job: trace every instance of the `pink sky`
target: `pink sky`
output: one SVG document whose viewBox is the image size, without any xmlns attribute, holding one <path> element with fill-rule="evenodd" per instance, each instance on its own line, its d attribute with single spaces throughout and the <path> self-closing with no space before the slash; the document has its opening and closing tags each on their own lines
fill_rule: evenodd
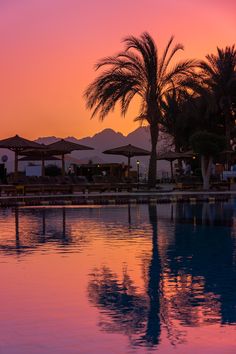
<svg viewBox="0 0 236 354">
<path fill-rule="evenodd" d="M 85 102 L 82 95 L 86 87 L 95 77 L 93 66 L 102 57 L 114 54 L 122 48 L 121 39 L 128 34 L 138 35 L 148 30 L 161 50 L 171 35 L 175 35 L 176 42 L 184 43 L 185 50 L 178 58 L 203 58 L 208 53 L 215 52 L 217 45 L 221 47 L 234 44 L 236 36 L 236 2 L 232 0 L 135 0 L 85 0 L 2 0 L 0 4 L 0 34 L 1 54 L 0 58 L 1 76 L 0 100 L 1 114 L 1 128 L 0 139 L 17 133 L 29 138 L 35 138 L 39 136 L 54 135 L 63 137 L 70 136 L 82 137 L 93 134 L 108 127 L 126 134 L 139 126 L 132 122 L 137 108 L 134 103 L 125 119 L 120 116 L 119 110 L 109 115 L 102 124 L 97 118 L 90 120 L 90 112 L 85 109 Z"/>
</svg>

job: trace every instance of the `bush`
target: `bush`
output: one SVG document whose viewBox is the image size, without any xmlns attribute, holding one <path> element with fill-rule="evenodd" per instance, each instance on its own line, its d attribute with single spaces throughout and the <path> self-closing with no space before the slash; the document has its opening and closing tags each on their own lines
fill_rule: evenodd
<svg viewBox="0 0 236 354">
<path fill-rule="evenodd" d="M 214 156 L 218 154 L 225 149 L 226 145 L 226 141 L 225 137 L 215 134 L 204 131 L 198 131 L 192 135 L 190 139 L 190 143 L 194 151 L 195 152 L 200 154 L 201 155 L 210 156 Z"/>
<path fill-rule="evenodd" d="M 61 168 L 60 168 L 56 165 L 49 165 L 45 167 L 45 175 L 48 176 L 52 176 L 52 177 L 61 175 Z"/>
<path fill-rule="evenodd" d="M 201 168 L 196 168 L 194 171 L 194 175 L 196 176 L 200 176 L 201 177 L 202 176 L 201 172 Z"/>
</svg>

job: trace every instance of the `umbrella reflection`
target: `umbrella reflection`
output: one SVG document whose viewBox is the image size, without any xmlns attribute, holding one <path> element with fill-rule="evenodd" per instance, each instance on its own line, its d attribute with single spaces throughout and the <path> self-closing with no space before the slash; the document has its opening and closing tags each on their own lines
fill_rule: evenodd
<svg viewBox="0 0 236 354">
<path fill-rule="evenodd" d="M 62 237 L 65 238 L 66 238 L 66 208 L 62 208 Z"/>
<path fill-rule="evenodd" d="M 16 206 L 15 211 L 15 230 L 16 240 L 20 241 L 19 240 L 19 210 Z"/>
<path fill-rule="evenodd" d="M 45 236 L 46 232 L 46 212 L 44 207 L 42 210 L 42 235 Z"/>
<path fill-rule="evenodd" d="M 128 220 L 129 228 L 131 225 L 131 207 L 129 202 L 128 204 Z"/>
<path fill-rule="evenodd" d="M 40 211 L 42 222 L 42 229 L 41 236 L 39 233 L 38 238 L 38 242 L 43 243 L 55 240 L 60 240 L 65 244 L 69 244 L 72 240 L 66 229 L 66 227 L 67 211 L 65 207 L 61 207 L 63 208 L 58 208 L 56 214 L 56 219 L 52 224 L 52 220 L 51 210 L 46 208 L 42 208 Z M 60 227 L 58 226 L 61 225 Z"/>
<path fill-rule="evenodd" d="M 49 208 L 29 209 L 22 209 L 17 207 L 12 210 L 14 217 L 14 233 L 12 239 L 3 239 L 3 244 L 0 244 L 0 250 L 9 254 L 22 254 L 31 252 L 37 249 L 40 245 L 51 242 L 57 242 L 66 246 L 71 244 L 72 240 L 70 233 L 68 233 L 66 225 L 67 216 L 67 212 L 66 208 L 58 208 L 56 212 Z"/>
<path fill-rule="evenodd" d="M 22 247 L 21 246 L 20 240 L 19 227 L 19 210 L 16 206 L 15 211 L 15 245 L 16 253 L 18 254 L 22 253 L 24 248 Z"/>
</svg>

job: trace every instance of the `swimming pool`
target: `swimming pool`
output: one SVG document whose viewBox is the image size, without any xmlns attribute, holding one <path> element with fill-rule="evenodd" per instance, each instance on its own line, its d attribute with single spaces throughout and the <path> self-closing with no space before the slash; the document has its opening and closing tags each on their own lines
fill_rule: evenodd
<svg viewBox="0 0 236 354">
<path fill-rule="evenodd" d="M 88 207 L 53 207 L 0 209 L 0 278 L 1 282 L 0 305 L 0 354 L 44 354 L 53 353 L 62 354 L 145 353 L 150 352 L 167 353 L 235 353 L 236 349 L 236 203 L 233 199 L 226 203 L 176 204 Z"/>
</svg>

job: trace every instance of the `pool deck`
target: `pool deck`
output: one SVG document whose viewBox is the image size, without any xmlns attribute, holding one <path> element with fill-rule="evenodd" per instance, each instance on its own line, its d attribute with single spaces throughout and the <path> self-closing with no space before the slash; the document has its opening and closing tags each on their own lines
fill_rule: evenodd
<svg viewBox="0 0 236 354">
<path fill-rule="evenodd" d="M 62 194 L 40 194 L 10 196 L 4 195 L 0 197 L 0 207 L 23 206 L 71 205 L 112 205 L 127 204 L 150 203 L 175 203 L 188 202 L 192 204 L 199 202 L 206 202 L 213 203 L 217 201 L 226 201 L 236 196 L 236 191 L 179 191 L 178 191 L 165 187 L 162 189 L 147 191 L 119 192 L 96 192 L 84 193 Z"/>
</svg>

